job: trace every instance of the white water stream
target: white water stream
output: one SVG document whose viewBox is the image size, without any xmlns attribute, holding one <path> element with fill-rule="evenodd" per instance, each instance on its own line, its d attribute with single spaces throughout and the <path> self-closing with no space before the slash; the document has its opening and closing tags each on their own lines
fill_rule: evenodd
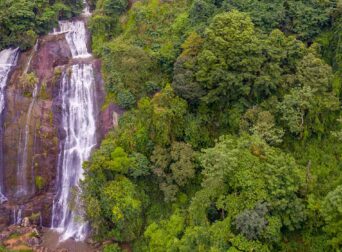
<svg viewBox="0 0 342 252">
<path fill-rule="evenodd" d="M 15 208 L 11 211 L 13 211 L 13 224 L 16 225 L 20 225 L 22 221 L 22 209 L 19 205 L 19 209 Z"/>
<path fill-rule="evenodd" d="M 27 196 L 30 192 L 30 188 L 32 195 L 34 192 L 34 179 L 32 176 L 32 180 L 29 185 L 27 176 L 28 156 L 28 148 L 30 132 L 30 127 L 31 117 L 34 106 L 37 99 L 38 91 L 38 83 L 36 83 L 34 88 L 32 92 L 32 99 L 29 106 L 27 114 L 25 126 L 24 131 L 24 137 L 22 138 L 20 133 L 18 152 L 17 176 L 17 185 L 16 196 L 20 197 Z M 23 74 L 27 74 L 33 57 L 37 51 L 38 47 L 38 39 L 30 55 L 26 66 Z"/>
<path fill-rule="evenodd" d="M 91 14 L 89 6 L 86 0 L 83 0 L 84 8 L 82 14 L 82 16 L 89 17 L 87 16 L 91 16 Z"/>
<path fill-rule="evenodd" d="M 72 73 L 70 79 L 66 71 L 63 75 L 62 84 L 62 123 L 66 136 L 60 155 L 60 180 L 58 199 L 54 202 L 53 217 L 53 228 L 62 233 L 62 240 L 72 237 L 78 240 L 83 240 L 87 232 L 87 224 L 77 219 L 77 215 L 74 211 L 70 210 L 69 203 L 72 197 L 72 191 L 73 187 L 77 187 L 79 180 L 83 178 L 83 172 L 82 163 L 88 159 L 94 146 L 96 145 L 96 127 L 94 115 L 94 84 L 93 69 L 91 64 L 78 64 L 72 66 Z"/>
<path fill-rule="evenodd" d="M 29 194 L 30 187 L 33 188 L 32 186 L 29 186 L 27 175 L 28 157 L 28 147 L 30 132 L 30 127 L 31 117 L 35 102 L 36 102 L 38 91 L 38 84 L 36 84 L 33 90 L 32 95 L 32 99 L 28 109 L 24 131 L 24 135 L 23 140 L 20 135 L 19 143 L 18 152 L 19 155 L 17 169 L 17 187 L 16 196 L 20 197 L 25 196 Z"/>
<path fill-rule="evenodd" d="M 1 114 L 5 106 L 4 91 L 5 88 L 7 83 L 9 73 L 11 70 L 16 64 L 19 52 L 19 51 L 18 47 L 17 49 L 6 49 L 0 52 L 0 112 Z"/>
<path fill-rule="evenodd" d="M 82 58 L 87 58 L 93 56 L 88 52 L 86 40 L 87 42 L 87 32 L 84 21 L 80 20 L 75 20 L 77 21 L 59 21 L 59 26 L 56 30 L 55 28 L 54 31 L 51 35 L 55 35 L 64 34 L 67 41 L 72 54 L 73 59 Z"/>
<path fill-rule="evenodd" d="M 24 73 L 27 74 L 30 66 L 31 64 L 32 59 L 34 55 L 37 51 L 38 50 L 38 46 L 39 40 L 37 40 L 29 57 L 29 59 L 25 68 Z"/>
<path fill-rule="evenodd" d="M 70 202 L 73 197 L 73 189 L 79 188 L 79 182 L 83 177 L 83 170 L 82 166 L 83 162 L 89 159 L 92 150 L 96 144 L 96 127 L 94 110 L 96 101 L 95 96 L 95 82 L 92 64 L 79 63 L 71 66 L 71 73 L 66 69 L 63 73 L 60 94 L 62 102 L 62 125 L 65 132 L 65 139 L 61 142 L 58 167 L 59 171 L 58 191 L 53 205 L 52 222 L 52 228 L 61 233 L 61 241 L 71 238 L 78 240 L 85 240 L 87 233 L 87 223 L 79 218 L 80 206 L 77 206 L 77 199 L 75 200 L 76 205 L 74 209 L 70 209 Z M 59 28 L 58 32 L 64 33 L 74 59 L 81 58 L 92 57 L 87 48 L 87 33 L 84 21 L 79 20 L 75 21 L 63 21 L 59 23 Z M 89 13 L 89 9 L 85 8 L 84 13 Z"/>
<path fill-rule="evenodd" d="M 11 49 L 6 49 L 0 52 L 0 117 L 5 107 L 5 90 L 7 83 L 8 77 L 11 70 L 16 64 L 19 53 L 19 49 L 18 48 L 14 49 L 9 48 Z M 4 195 L 3 180 L 2 173 L 2 169 L 1 167 L 0 174 L 0 204 L 6 201 L 7 201 L 7 199 Z M 0 125 L 1 129 L 3 125 Z"/>
</svg>

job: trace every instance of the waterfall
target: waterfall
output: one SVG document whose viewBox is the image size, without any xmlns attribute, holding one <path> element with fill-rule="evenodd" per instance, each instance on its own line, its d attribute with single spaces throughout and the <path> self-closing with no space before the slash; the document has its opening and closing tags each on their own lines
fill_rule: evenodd
<svg viewBox="0 0 342 252">
<path fill-rule="evenodd" d="M 19 206 L 18 210 L 17 208 L 13 208 L 13 220 L 12 224 L 16 225 L 20 225 L 22 221 L 22 212 L 23 210 L 21 206 Z"/>
<path fill-rule="evenodd" d="M 2 112 L 5 106 L 4 93 L 4 89 L 6 86 L 9 73 L 13 66 L 15 66 L 18 58 L 19 50 L 18 48 L 14 49 L 6 49 L 0 52 L 0 113 Z"/>
<path fill-rule="evenodd" d="M 29 57 L 29 60 L 28 61 L 24 72 L 25 74 L 28 73 L 29 68 L 31 64 L 32 59 L 35 53 L 37 52 L 38 48 L 38 44 L 39 40 L 37 40 Z"/>
<path fill-rule="evenodd" d="M 88 4 L 86 0 L 83 0 L 84 8 L 82 14 L 83 16 L 87 17 L 91 15 L 90 9 Z"/>
<path fill-rule="evenodd" d="M 65 37 L 67 41 L 72 54 L 73 59 L 74 58 L 87 58 L 93 56 L 88 52 L 86 40 L 87 42 L 87 32 L 84 21 L 79 20 L 71 22 L 69 21 L 60 21 L 59 24 L 59 29 L 55 30 L 53 34 L 58 34 L 65 33 Z"/>
<path fill-rule="evenodd" d="M 0 52 L 0 112 L 1 114 L 3 110 L 5 106 L 5 104 L 4 93 L 7 82 L 8 76 L 12 67 L 16 65 L 17 60 L 19 52 L 19 51 L 18 47 L 17 49 L 6 49 Z"/>
<path fill-rule="evenodd" d="M 52 224 L 52 228 L 61 233 L 61 241 L 71 238 L 78 240 L 82 240 L 86 239 L 88 224 L 84 221 L 76 218 L 81 216 L 82 210 L 77 204 L 78 198 L 75 199 L 73 191 L 79 190 L 79 182 L 83 177 L 83 170 L 82 166 L 83 162 L 89 159 L 92 150 L 96 144 L 95 101 L 95 82 L 92 64 L 76 63 L 70 67 L 71 73 L 68 68 L 63 72 L 62 76 L 60 92 L 60 98 L 62 102 L 62 124 L 65 134 L 65 138 L 60 144 L 60 149 L 58 165 L 58 191 L 53 203 Z M 84 21 L 76 20 L 78 21 L 60 21 L 57 33 L 65 33 L 65 37 L 72 53 L 73 59 L 84 58 L 93 56 L 88 52 L 87 45 L 87 33 Z M 70 201 L 75 202 L 76 206 L 70 208 Z M 90 11 L 85 8 L 84 13 Z"/>
<path fill-rule="evenodd" d="M 17 187 L 18 187 L 15 195 L 19 197 L 28 195 L 29 191 L 29 187 L 27 179 L 28 154 L 28 145 L 30 133 L 30 128 L 31 116 L 33 109 L 35 103 L 37 98 L 38 92 L 38 84 L 36 84 L 33 90 L 32 94 L 32 98 L 27 114 L 24 132 L 24 136 L 23 139 L 19 138 L 19 146 L 18 150 L 19 156 L 17 168 Z"/>
<path fill-rule="evenodd" d="M 25 126 L 24 131 L 24 137 L 19 139 L 18 155 L 17 174 L 17 187 L 16 196 L 20 197 L 29 195 L 29 187 L 27 175 L 28 159 L 28 146 L 30 133 L 30 129 L 31 115 L 37 98 L 38 92 L 38 83 L 36 83 L 34 88 L 32 92 L 32 99 L 28 109 Z M 27 64 L 23 73 L 27 75 L 33 56 L 37 52 L 38 46 L 38 40 L 37 40 L 29 57 Z M 34 193 L 34 187 L 31 187 L 32 193 Z M 33 176 L 31 185 L 34 180 Z"/>
<path fill-rule="evenodd" d="M 69 203 L 72 197 L 72 192 L 73 188 L 78 186 L 79 180 L 83 178 L 83 174 L 82 163 L 90 157 L 91 151 L 96 144 L 96 127 L 94 115 L 94 84 L 93 69 L 91 64 L 78 64 L 72 66 L 72 71 L 70 79 L 67 73 L 64 72 L 62 80 L 62 124 L 66 134 L 66 137 L 64 142 L 60 159 L 61 178 L 58 199 L 54 202 L 53 221 L 53 227 L 62 233 L 62 240 L 72 237 L 76 239 L 83 240 L 86 234 L 87 224 L 76 220 L 77 214 L 69 208 Z"/>
<path fill-rule="evenodd" d="M 9 74 L 12 68 L 16 65 L 19 52 L 19 48 L 13 49 L 9 48 L 11 49 L 6 49 L 0 52 L 0 117 L 2 117 L 2 113 L 5 107 L 5 90 Z M 1 165 L 0 172 L 0 204 L 7 200 L 5 196 L 4 195 L 3 180 L 2 171 L 2 164 L 0 164 Z M 0 147 L 1 145 L 0 155 L 2 155 L 2 122 L 0 119 L 1 126 L 0 124 L 1 132 L 1 140 Z M 2 160 L 2 156 L 1 157 L 1 162 Z"/>
</svg>

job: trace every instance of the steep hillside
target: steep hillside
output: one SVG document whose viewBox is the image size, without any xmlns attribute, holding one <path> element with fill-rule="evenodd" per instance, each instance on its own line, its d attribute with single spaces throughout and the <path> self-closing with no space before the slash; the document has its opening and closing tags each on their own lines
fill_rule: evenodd
<svg viewBox="0 0 342 252">
<path fill-rule="evenodd" d="M 338 251 L 341 247 L 341 214 L 340 210 L 342 177 L 341 168 L 341 79 L 340 52 L 342 30 L 340 26 L 341 4 L 336 1 L 211 1 L 205 0 L 183 1 L 161 1 L 153 0 L 136 2 L 100 0 L 93 1 L 96 8 L 89 25 L 92 32 L 93 50 L 103 60 L 103 74 L 107 93 L 106 104 L 114 101 L 128 110 L 119 121 L 119 127 L 112 131 L 87 163 L 83 196 L 94 237 L 100 240 L 112 239 L 114 245 L 107 245 L 107 251 L 119 251 L 117 245 L 130 243 L 134 251 Z"/>
<path fill-rule="evenodd" d="M 318 251 L 340 251 L 342 247 L 342 103 L 342 3 L 337 0 L 131 0 L 33 0 L 0 0 L 0 162 L 0 242 L 9 248 L 57 249 L 115 251 L 190 251 Z M 33 226 L 25 227 L 28 219 Z"/>
</svg>

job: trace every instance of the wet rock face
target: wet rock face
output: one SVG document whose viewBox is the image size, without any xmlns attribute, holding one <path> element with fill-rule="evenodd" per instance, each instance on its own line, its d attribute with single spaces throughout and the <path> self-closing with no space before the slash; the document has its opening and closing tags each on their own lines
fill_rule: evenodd
<svg viewBox="0 0 342 252">
<path fill-rule="evenodd" d="M 10 222 L 11 216 L 11 209 L 7 207 L 6 206 L 5 208 L 3 204 L 0 208 L 0 230 L 2 230 L 7 226 L 11 224 Z M 0 238 L 1 240 L 1 236 Z"/>
<path fill-rule="evenodd" d="M 37 76 L 40 80 L 50 80 L 54 76 L 55 68 L 61 66 L 68 64 L 71 57 L 71 53 L 67 43 L 63 35 L 62 34 L 58 36 L 47 36 L 42 39 L 37 55 L 34 60 L 32 64 L 32 69 L 36 72 Z"/>
<path fill-rule="evenodd" d="M 58 95 L 58 73 L 55 73 L 55 68 L 60 64 L 66 64 L 70 55 L 66 42 L 62 40 L 58 37 L 56 41 L 53 41 L 47 37 L 42 39 L 34 56 L 29 67 L 27 65 L 29 61 L 28 56 L 30 52 L 22 55 L 9 83 L 7 91 L 3 141 L 4 161 L 4 170 L 5 192 L 11 202 L 15 200 L 18 203 L 24 203 L 34 195 L 42 193 L 45 191 L 51 191 L 56 174 L 55 169 L 58 153 L 58 140 L 56 126 L 58 123 L 58 114 L 53 114 L 56 99 Z M 28 67 L 34 74 L 36 81 L 32 86 L 23 86 L 28 84 L 23 82 L 24 71 Z M 18 191 L 21 186 L 23 187 L 23 181 L 18 180 L 18 173 L 24 173 L 26 179 L 25 192 L 19 195 Z M 32 95 L 34 85 L 38 85 L 38 94 L 35 99 Z M 24 167 L 22 172 L 20 166 Z"/>
<path fill-rule="evenodd" d="M 4 190 L 8 199 L 7 203 L 0 205 L 0 230 L 14 222 L 13 211 L 21 207 L 23 217 L 32 215 L 39 216 L 39 222 L 45 226 L 50 226 L 53 199 L 56 189 L 57 168 L 59 148 L 59 143 L 63 136 L 60 131 L 61 119 L 61 100 L 59 99 L 61 74 L 63 69 L 68 67 L 71 60 L 71 52 L 63 35 L 53 36 L 48 35 L 39 39 L 37 51 L 29 51 L 21 54 L 16 68 L 13 72 L 7 86 L 6 97 L 6 106 L 3 116 L 4 120 L 3 127 L 3 158 Z M 32 95 L 34 86 L 24 86 L 25 69 L 35 78 L 35 82 L 38 86 L 38 93 L 36 97 Z M 23 181 L 18 179 L 18 173 L 22 173 L 19 166 L 24 162 L 24 176 L 26 193 L 18 195 L 18 189 L 23 186 Z M 102 86 L 102 82 L 98 85 Z"/>
<path fill-rule="evenodd" d="M 124 113 L 124 109 L 120 108 L 118 105 L 111 103 L 105 107 L 106 108 L 101 107 L 103 103 L 105 98 L 105 94 L 104 85 L 101 73 L 101 61 L 96 59 L 93 63 L 94 72 L 96 85 L 96 90 L 98 98 L 97 111 L 99 120 L 97 122 L 98 134 L 98 139 L 103 139 L 109 131 L 118 125 L 118 121 L 120 116 Z"/>
<path fill-rule="evenodd" d="M 101 128 L 100 126 L 102 138 L 114 127 L 118 125 L 118 121 L 120 116 L 124 113 L 124 110 L 117 105 L 113 104 L 109 104 L 101 113 L 100 122 Z"/>
</svg>

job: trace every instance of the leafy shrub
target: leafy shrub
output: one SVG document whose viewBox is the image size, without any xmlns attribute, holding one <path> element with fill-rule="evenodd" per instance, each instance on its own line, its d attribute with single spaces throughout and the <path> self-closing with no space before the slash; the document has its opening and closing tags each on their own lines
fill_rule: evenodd
<svg viewBox="0 0 342 252">
<path fill-rule="evenodd" d="M 121 252 L 122 250 L 119 246 L 118 244 L 108 244 L 110 245 L 106 245 L 103 250 L 103 252 Z"/>
<path fill-rule="evenodd" d="M 132 107 L 136 102 L 136 100 L 133 94 L 128 90 L 120 90 L 118 93 L 117 97 L 117 101 L 118 105 L 122 107 L 123 108 L 127 109 Z"/>
<path fill-rule="evenodd" d="M 60 0 L 56 2 L 54 1 L 42 0 L 38 1 L 20 0 L 2 0 L 0 3 L 0 49 L 11 46 L 18 46 L 24 50 L 34 45 L 37 35 L 44 34 L 52 30 L 53 27 L 56 26 L 59 18 L 68 18 L 79 13 L 83 5 L 81 1 Z"/>
<path fill-rule="evenodd" d="M 35 186 L 38 190 L 42 190 L 43 189 L 45 185 L 45 181 L 44 181 L 43 177 L 39 176 L 36 176 L 35 179 Z"/>
</svg>

